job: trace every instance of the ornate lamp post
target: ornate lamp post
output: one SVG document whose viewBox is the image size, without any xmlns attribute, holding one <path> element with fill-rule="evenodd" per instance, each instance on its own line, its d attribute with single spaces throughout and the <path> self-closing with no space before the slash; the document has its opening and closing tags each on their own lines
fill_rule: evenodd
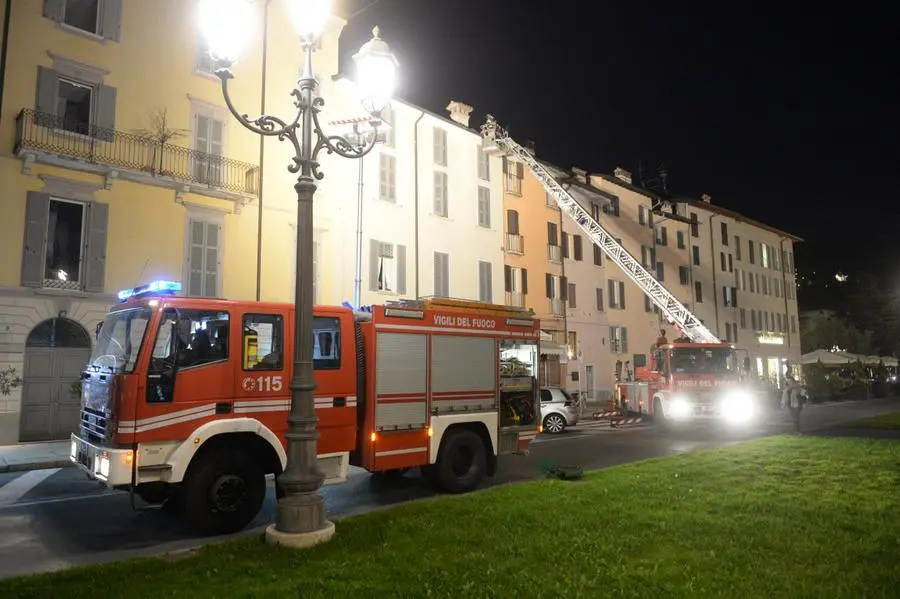
<svg viewBox="0 0 900 599">
<path fill-rule="evenodd" d="M 295 150 L 288 172 L 299 173 L 295 187 L 298 202 L 296 257 L 294 363 L 290 384 L 291 404 L 287 434 L 287 466 L 277 482 L 280 493 L 275 524 L 267 529 L 266 540 L 284 545 L 307 546 L 327 540 L 334 534 L 334 524 L 326 520 L 324 502 L 318 492 L 324 477 L 317 464 L 317 419 L 314 406 L 313 339 L 313 199 L 317 186 L 315 181 L 323 179 L 318 158 L 321 150 L 348 158 L 361 158 L 372 150 L 376 142 L 381 112 L 387 108 L 393 90 L 397 61 L 375 27 L 374 37 L 353 56 L 357 69 L 357 82 L 362 93 L 363 105 L 372 117 L 371 123 L 375 130 L 368 141 L 358 134 L 353 142 L 344 137 L 323 132 L 318 116 L 325 101 L 317 94 L 318 82 L 313 71 L 312 54 L 330 13 L 330 0 L 285 0 L 300 39 L 304 54 L 304 71 L 291 93 L 296 110 L 287 120 L 266 114 L 252 119 L 235 108 L 229 95 L 228 82 L 235 77 L 231 69 L 248 37 L 256 8 L 252 0 L 203 0 L 199 21 L 209 43 L 211 56 L 223 66 L 216 71 L 227 107 L 240 124 L 257 134 L 289 141 Z"/>
</svg>

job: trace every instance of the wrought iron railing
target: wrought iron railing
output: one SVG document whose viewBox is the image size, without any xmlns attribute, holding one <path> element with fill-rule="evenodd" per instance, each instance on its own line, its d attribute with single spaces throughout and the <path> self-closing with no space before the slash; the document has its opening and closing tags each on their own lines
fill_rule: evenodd
<svg viewBox="0 0 900 599">
<path fill-rule="evenodd" d="M 30 109 L 22 109 L 17 117 L 15 151 L 30 150 L 146 174 L 152 176 L 204 185 L 210 188 L 252 195 L 258 195 L 259 166 L 169 143 L 160 143 L 150 137 L 85 124 Z"/>
</svg>

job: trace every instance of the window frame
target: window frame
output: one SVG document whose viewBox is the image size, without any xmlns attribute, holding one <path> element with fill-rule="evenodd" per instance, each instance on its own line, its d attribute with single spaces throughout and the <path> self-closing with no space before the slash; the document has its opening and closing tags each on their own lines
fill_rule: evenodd
<svg viewBox="0 0 900 599">
<path fill-rule="evenodd" d="M 285 369 L 286 356 L 285 317 L 279 313 L 246 312 L 242 315 L 241 324 L 241 369 L 245 372 L 264 372 L 281 371 Z M 280 336 L 274 329 L 275 323 L 273 323 L 273 331 L 272 335 L 273 341 L 273 351 L 275 347 L 274 340 L 280 338 L 280 345 L 281 345 L 279 361 L 278 365 L 264 368 L 254 367 L 247 368 L 247 346 L 245 342 L 245 332 L 248 327 L 248 321 L 260 324 L 264 322 L 264 319 L 270 319 L 275 320 L 280 328 Z M 262 363 L 262 359 L 256 363 L 257 366 Z"/>
</svg>

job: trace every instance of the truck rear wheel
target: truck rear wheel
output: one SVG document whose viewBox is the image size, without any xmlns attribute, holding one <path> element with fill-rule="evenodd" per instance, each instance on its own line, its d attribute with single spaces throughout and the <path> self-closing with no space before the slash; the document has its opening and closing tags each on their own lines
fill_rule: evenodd
<svg viewBox="0 0 900 599">
<path fill-rule="evenodd" d="M 463 493 L 476 489 L 485 476 L 487 459 L 485 446 L 479 435 L 470 429 L 457 429 L 449 432 L 443 443 L 436 466 L 436 475 L 437 481 L 442 490 L 449 493 Z"/>
<path fill-rule="evenodd" d="M 192 464 L 183 485 L 183 512 L 189 524 L 202 534 L 220 535 L 236 532 L 246 527 L 260 511 L 266 492 L 265 474 L 247 455 L 232 451 L 219 453 L 209 452 L 199 457 L 200 463 Z"/>
</svg>

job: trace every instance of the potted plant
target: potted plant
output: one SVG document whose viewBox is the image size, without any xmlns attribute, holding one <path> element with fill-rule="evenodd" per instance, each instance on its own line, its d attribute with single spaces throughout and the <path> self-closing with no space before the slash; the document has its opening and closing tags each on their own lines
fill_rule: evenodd
<svg viewBox="0 0 900 599">
<path fill-rule="evenodd" d="M 188 133 L 190 129 L 178 128 L 172 128 L 168 119 L 167 108 L 152 107 L 148 111 L 149 128 L 134 130 L 133 133 L 149 144 L 152 149 L 151 164 L 147 166 L 142 166 L 140 170 L 154 174 L 158 173 L 164 176 L 173 176 L 172 170 L 163 169 L 163 158 L 165 146 L 174 140 L 182 138 Z"/>
<path fill-rule="evenodd" d="M 17 374 L 16 369 L 9 365 L 6 369 L 0 371 L 0 395 L 6 396 L 10 395 L 13 390 L 19 387 L 22 383 L 22 379 Z"/>
</svg>

